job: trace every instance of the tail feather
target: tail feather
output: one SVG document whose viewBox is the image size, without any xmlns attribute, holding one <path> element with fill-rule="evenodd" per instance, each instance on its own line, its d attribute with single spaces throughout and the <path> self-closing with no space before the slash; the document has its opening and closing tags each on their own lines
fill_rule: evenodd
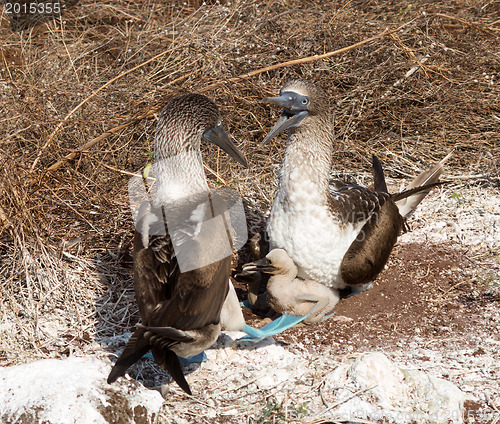
<svg viewBox="0 0 500 424">
<path fill-rule="evenodd" d="M 401 215 L 406 218 L 412 214 L 420 202 L 421 202 L 434 186 L 439 185 L 438 181 L 440 176 L 444 170 L 443 166 L 447 160 L 451 157 L 452 153 L 449 153 L 448 155 L 430 169 L 423 172 L 414 179 L 401 194 L 393 196 Z M 405 195 L 401 197 L 404 193 Z"/>
<path fill-rule="evenodd" d="M 191 391 L 182 371 L 178 356 L 168 347 L 174 344 L 181 342 L 187 343 L 195 341 L 195 338 L 184 331 L 170 327 L 147 327 L 140 324 L 127 343 L 123 351 L 111 371 L 107 380 L 109 385 L 125 374 L 128 368 L 130 367 L 145 355 L 148 351 L 152 350 L 155 359 L 163 369 L 169 372 L 176 383 L 187 393 L 191 395 Z"/>
<path fill-rule="evenodd" d="M 138 328 L 131 337 L 117 361 L 113 367 L 107 379 L 109 385 L 125 374 L 128 368 L 131 366 L 146 354 L 151 348 L 150 344 L 144 339 L 145 327 L 141 328 Z"/>
<path fill-rule="evenodd" d="M 155 340 L 162 339 L 165 341 L 168 340 L 173 343 L 180 342 L 188 343 L 193 342 L 197 339 L 186 331 L 171 327 L 159 327 L 145 326 L 139 325 L 138 327 L 143 329 L 146 331 L 152 332 L 156 336 Z M 152 344 L 154 342 L 151 340 Z"/>
<path fill-rule="evenodd" d="M 440 181 L 420 186 L 404 190 L 404 191 L 391 195 L 392 198 L 396 203 L 402 200 L 405 200 L 416 195 L 420 195 L 423 193 L 427 194 L 431 189 L 437 186 L 448 183 L 446 181 Z"/>
<path fill-rule="evenodd" d="M 187 394 L 192 395 L 192 393 L 182 371 L 178 356 L 172 351 L 168 349 L 162 351 L 164 361 L 160 364 L 164 369 L 168 371 L 171 376 L 174 380 Z"/>
<path fill-rule="evenodd" d="M 372 164 L 374 181 L 374 185 L 375 191 L 379 192 L 388 193 L 388 189 L 386 183 L 384 174 L 382 166 L 376 155 L 372 155 Z"/>
</svg>

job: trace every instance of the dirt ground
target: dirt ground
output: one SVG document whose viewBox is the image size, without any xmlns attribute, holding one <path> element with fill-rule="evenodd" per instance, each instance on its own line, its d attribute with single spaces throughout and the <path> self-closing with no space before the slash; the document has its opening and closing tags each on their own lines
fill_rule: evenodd
<svg viewBox="0 0 500 424">
<path fill-rule="evenodd" d="M 459 377 L 478 371 L 482 359 L 498 358 L 500 341 L 500 286 L 491 284 L 489 278 L 481 278 L 478 269 L 486 270 L 486 275 L 498 272 L 476 259 L 471 259 L 470 253 L 454 243 L 431 244 L 409 243 L 396 247 L 386 268 L 378 277 L 372 289 L 357 295 L 341 299 L 335 310 L 335 316 L 313 326 L 299 325 L 273 338 L 286 346 L 301 346 L 311 353 L 318 355 L 347 355 L 364 352 L 381 351 L 394 357 L 395 362 L 405 366 L 411 363 L 456 383 L 463 389 L 465 384 Z M 466 422 L 481 422 L 479 412 L 494 411 L 499 407 L 492 399 L 484 395 L 487 388 L 492 389 L 497 398 L 500 385 L 500 368 L 497 363 L 493 368 L 484 366 L 482 378 L 471 386 L 465 385 L 477 399 L 465 403 Z M 270 318 L 263 318 L 246 308 L 246 320 L 257 328 L 268 322 Z M 443 361 L 461 356 L 475 359 L 474 365 L 466 360 L 462 363 L 440 369 Z"/>
<path fill-rule="evenodd" d="M 340 353 L 370 350 L 410 343 L 416 336 L 425 339 L 427 344 L 439 344 L 452 338 L 466 342 L 467 336 L 479 331 L 484 332 L 489 328 L 492 332 L 499 329 L 483 318 L 483 310 L 488 305 L 493 305 L 500 300 L 499 293 L 492 287 L 480 282 L 475 271 L 477 265 L 467 257 L 466 253 L 455 246 L 443 244 L 438 245 L 406 244 L 396 248 L 386 269 L 375 282 L 372 290 L 354 296 L 342 299 L 335 309 L 335 317 L 324 322 L 315 327 L 304 325 L 275 338 L 283 342 L 292 343 L 300 339 L 304 344 L 320 350 L 335 344 Z M 320 338 L 315 338 L 315 334 L 321 334 Z"/>
</svg>

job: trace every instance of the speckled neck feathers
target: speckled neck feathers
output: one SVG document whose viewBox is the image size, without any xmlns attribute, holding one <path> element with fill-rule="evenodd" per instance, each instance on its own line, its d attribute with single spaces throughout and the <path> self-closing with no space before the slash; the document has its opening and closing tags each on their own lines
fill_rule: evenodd
<svg viewBox="0 0 500 424">
<path fill-rule="evenodd" d="M 279 192 L 295 191 L 297 183 L 303 186 L 307 184 L 310 188 L 311 197 L 319 196 L 318 200 L 325 205 L 328 192 L 328 176 L 330 171 L 334 138 L 333 133 L 333 119 L 328 110 L 326 114 L 307 117 L 299 128 L 290 129 L 285 155 L 279 178 Z"/>
<path fill-rule="evenodd" d="M 155 137 L 155 162 L 157 179 L 156 186 L 155 200 L 156 205 L 162 204 L 208 190 L 200 149 L 200 142 L 206 128 L 215 125 L 218 115 L 218 111 L 214 103 L 210 101 L 205 97 L 197 94 L 188 94 L 174 99 L 169 103 L 169 107 L 164 109 L 160 115 Z"/>
</svg>

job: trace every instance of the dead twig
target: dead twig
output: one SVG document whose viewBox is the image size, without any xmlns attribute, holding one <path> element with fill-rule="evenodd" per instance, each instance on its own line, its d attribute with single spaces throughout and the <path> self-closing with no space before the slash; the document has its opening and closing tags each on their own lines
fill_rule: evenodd
<svg viewBox="0 0 500 424">
<path fill-rule="evenodd" d="M 136 66 L 128 70 L 123 72 L 110 80 L 104 84 L 96 90 L 89 96 L 81 102 L 69 112 L 63 120 L 58 124 L 49 137 L 38 153 L 31 167 L 31 171 L 35 168 L 41 156 L 45 150 L 51 143 L 54 137 L 57 133 L 73 114 L 85 104 L 98 94 L 101 91 L 113 83 L 131 73 L 141 68 L 155 60 L 175 50 L 171 48 L 164 51 L 147 60 Z M 84 150 L 83 148 L 79 150 Z M 85 144 L 88 145 L 89 143 Z"/>
<path fill-rule="evenodd" d="M 324 413 L 333 409 L 337 407 L 362 394 L 376 387 L 379 384 L 375 384 L 365 388 L 357 391 L 347 398 L 342 400 L 342 401 L 337 402 L 326 409 L 322 412 Z"/>
<path fill-rule="evenodd" d="M 452 82 L 440 72 L 437 72 L 445 70 L 438 67 L 432 67 L 424 64 L 428 60 L 427 56 L 421 59 L 418 59 L 412 49 L 405 45 L 397 35 L 393 34 L 388 35 L 398 44 L 409 58 L 413 61 L 417 63 L 417 66 L 412 68 L 404 77 L 408 77 L 412 75 L 419 69 L 423 70 L 427 78 L 429 78 L 427 71 L 437 74 L 447 81 Z"/>
<path fill-rule="evenodd" d="M 472 278 L 465 281 L 460 282 L 454 285 L 450 288 L 442 293 L 437 299 L 431 299 L 428 301 L 438 302 L 442 301 L 444 296 L 459 286 L 465 284 L 470 283 L 476 280 L 476 278 Z"/>
<path fill-rule="evenodd" d="M 471 23 L 459 18 L 440 13 L 437 13 L 436 16 L 437 16 L 452 20 L 462 23 L 464 25 L 474 29 L 479 30 L 488 34 L 496 37 L 500 37 L 500 35 L 495 33 L 495 31 L 499 32 L 500 30 L 499 28 L 490 27 L 483 24 L 479 24 Z"/>
</svg>

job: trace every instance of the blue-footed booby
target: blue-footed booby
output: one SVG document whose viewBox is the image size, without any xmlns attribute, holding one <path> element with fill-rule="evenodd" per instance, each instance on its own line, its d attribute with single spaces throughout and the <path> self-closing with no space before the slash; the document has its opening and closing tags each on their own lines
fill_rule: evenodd
<svg viewBox="0 0 500 424">
<path fill-rule="evenodd" d="M 216 144 L 242 165 L 247 166 L 247 160 L 230 140 L 223 128 L 218 107 L 205 96 L 198 94 L 185 94 L 172 99 L 160 113 L 155 136 L 156 185 L 152 200 L 143 202 L 139 209 L 134 240 L 134 283 L 135 295 L 142 322 L 131 337 L 111 371 L 107 381 L 111 383 L 124 374 L 128 368 L 150 351 L 158 364 L 169 373 L 185 392 L 192 394 L 180 366 L 178 357 L 189 358 L 201 353 L 216 341 L 222 325 L 231 330 L 241 330 L 246 327 L 236 294 L 229 279 L 231 271 L 231 247 L 227 255 L 211 262 L 210 257 L 217 257 L 217 252 L 227 247 L 229 230 L 223 226 L 221 231 L 204 231 L 204 224 L 214 221 L 216 205 L 211 196 L 204 172 L 200 146 L 202 140 Z M 181 250 L 184 242 L 189 242 L 188 249 Z"/>
<path fill-rule="evenodd" d="M 279 185 L 268 222 L 267 229 L 270 241 L 270 249 L 284 249 L 298 269 L 297 278 L 304 280 L 313 280 L 332 290 L 350 287 L 357 289 L 365 287 L 372 282 L 385 265 L 405 221 L 433 186 L 437 185 L 439 177 L 443 171 L 443 165 L 450 155 L 428 170 L 419 175 L 404 192 L 393 195 L 388 194 L 381 166 L 377 159 L 373 158 L 375 190 L 337 180 L 329 180 L 334 145 L 333 118 L 328 97 L 324 90 L 310 82 L 302 80 L 288 81 L 282 88 L 279 97 L 268 97 L 263 101 L 282 107 L 283 111 L 277 123 L 264 139 L 263 144 L 284 130 L 289 130 L 284 158 L 279 175 Z M 316 297 L 318 302 L 324 301 L 324 296 L 318 293 Z M 314 291 L 309 297 L 312 303 L 315 296 Z M 280 296 L 277 292 L 275 296 L 279 302 Z M 283 294 L 285 300 L 289 297 Z"/>
</svg>

